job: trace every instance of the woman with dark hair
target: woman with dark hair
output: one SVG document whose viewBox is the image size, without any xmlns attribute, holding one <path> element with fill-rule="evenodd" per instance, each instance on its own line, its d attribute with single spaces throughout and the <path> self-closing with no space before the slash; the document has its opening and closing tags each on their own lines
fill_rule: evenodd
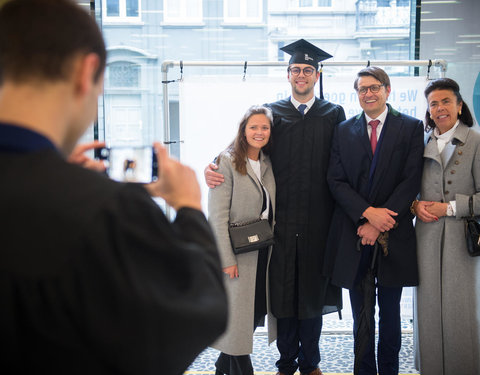
<svg viewBox="0 0 480 375">
<path fill-rule="evenodd" d="M 262 323 L 268 310 L 267 269 L 271 248 L 265 248 L 237 255 L 232 250 L 228 229 L 229 223 L 247 222 L 261 218 L 268 219 L 273 228 L 275 200 L 275 183 L 270 160 L 267 154 L 271 141 L 271 127 L 273 119 L 270 109 L 262 106 L 252 106 L 245 114 L 240 122 L 236 138 L 217 158 L 218 171 L 224 175 L 225 182 L 213 189 L 209 189 L 209 220 L 214 230 L 220 253 L 229 303 L 229 315 L 227 331 L 211 346 L 221 351 L 220 355 L 216 363 L 216 375 L 253 375 L 253 369 L 250 357 L 253 347 L 253 333 L 258 325 Z M 273 317 L 269 312 L 269 337 L 273 342 L 274 334 L 271 330 L 277 328 Z"/>
<path fill-rule="evenodd" d="M 470 216 L 469 201 L 472 197 L 474 214 L 480 215 L 480 133 L 472 128 L 473 120 L 470 110 L 460 95 L 458 83 L 450 79 L 442 78 L 430 82 L 425 90 L 428 107 L 425 120 L 427 129 L 432 131 L 424 152 L 424 164 L 420 200 L 413 203 L 412 207 L 418 218 L 416 224 L 419 279 L 415 301 L 416 309 L 415 320 L 416 358 L 422 375 L 480 374 L 480 257 L 472 258 L 467 253 L 463 218 Z"/>
</svg>

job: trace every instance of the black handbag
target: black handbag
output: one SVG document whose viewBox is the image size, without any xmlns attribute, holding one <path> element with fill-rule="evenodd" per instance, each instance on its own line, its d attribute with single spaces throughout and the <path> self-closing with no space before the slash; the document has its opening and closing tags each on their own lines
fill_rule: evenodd
<svg viewBox="0 0 480 375">
<path fill-rule="evenodd" d="M 473 257 L 480 255 L 480 226 L 479 217 L 474 216 L 473 205 L 473 198 L 472 195 L 469 199 L 469 203 L 470 217 L 468 217 L 464 220 L 465 224 L 465 230 L 467 249 L 469 255 Z"/>
<path fill-rule="evenodd" d="M 234 254 L 240 254 L 260 249 L 272 245 L 274 242 L 274 235 L 268 220 L 264 219 L 258 219 L 253 221 L 241 223 L 235 223 L 229 224 L 229 233 L 232 247 Z"/>
</svg>

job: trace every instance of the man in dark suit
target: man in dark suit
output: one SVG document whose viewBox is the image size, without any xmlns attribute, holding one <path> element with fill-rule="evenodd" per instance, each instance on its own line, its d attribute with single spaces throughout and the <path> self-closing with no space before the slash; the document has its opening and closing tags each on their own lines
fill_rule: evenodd
<svg viewBox="0 0 480 375">
<path fill-rule="evenodd" d="M 193 170 L 169 158 L 164 148 L 156 144 L 160 164 L 158 181 L 149 185 L 118 183 L 99 173 L 66 161 L 79 138 L 92 122 L 96 114 L 106 60 L 106 50 L 100 31 L 93 18 L 72 0 L 11 0 L 0 8 L 0 161 L 2 177 L 0 184 L 0 374 L 181 374 L 201 351 L 223 332 L 226 324 L 227 306 L 215 240 L 200 206 L 200 189 Z M 176 210 L 176 219 L 171 223 L 150 196 L 160 196 Z M 85 160 L 74 155 L 73 159 L 85 165 Z"/>
<path fill-rule="evenodd" d="M 380 319 L 379 324 L 378 369 L 380 374 L 398 374 L 398 356 L 401 345 L 400 302 L 403 286 L 413 286 L 418 284 L 415 235 L 410 207 L 420 188 L 423 150 L 423 127 L 421 121 L 398 112 L 386 103 L 391 90 L 389 76 L 379 67 L 368 67 L 358 73 L 354 86 L 364 112 L 339 124 L 335 130 L 327 179 L 336 203 L 327 248 L 327 257 L 324 268 L 334 284 L 349 289 L 354 321 L 355 346 L 363 339 L 358 334 L 360 316 L 364 303 L 364 294 L 360 284 L 372 262 L 375 241 L 380 237 L 388 237 L 388 249 L 379 248 L 375 263 L 375 271 Z M 375 298 L 373 298 L 368 318 L 371 323 L 368 346 L 360 358 L 361 362 L 359 374 L 377 374 L 375 355 Z"/>
</svg>

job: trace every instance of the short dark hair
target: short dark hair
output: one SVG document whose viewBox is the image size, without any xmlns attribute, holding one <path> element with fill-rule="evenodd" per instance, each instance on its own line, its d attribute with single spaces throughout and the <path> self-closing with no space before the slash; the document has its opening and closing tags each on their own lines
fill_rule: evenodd
<svg viewBox="0 0 480 375">
<path fill-rule="evenodd" d="M 93 17 L 72 0 L 10 0 L 0 8 L 0 85 L 7 80 L 18 82 L 24 82 L 30 80 L 44 80 L 55 81 L 64 80 L 70 76 L 73 61 L 76 56 L 94 53 L 99 56 L 100 63 L 94 79 L 99 79 L 104 70 L 106 62 L 106 51 L 103 37 Z"/>
<path fill-rule="evenodd" d="M 364 68 L 357 73 L 357 76 L 354 82 L 354 88 L 357 92 L 358 88 L 358 80 L 362 77 L 367 76 L 371 76 L 373 77 L 382 83 L 385 87 L 389 87 L 391 86 L 390 81 L 390 79 L 387 73 L 382 69 L 378 67 L 374 66 Z"/>
<path fill-rule="evenodd" d="M 452 79 L 448 78 L 439 78 L 429 82 L 424 91 L 425 97 L 428 101 L 428 95 L 432 92 L 436 90 L 449 90 L 453 92 L 457 99 L 457 104 L 462 103 L 462 108 L 461 113 L 458 117 L 462 123 L 470 127 L 473 126 L 474 122 L 473 117 L 467 105 L 464 101 L 460 93 L 460 89 L 458 83 Z M 434 120 L 429 116 L 431 116 L 427 104 L 427 109 L 425 117 L 425 123 L 426 131 L 430 131 L 436 127 Z"/>
</svg>

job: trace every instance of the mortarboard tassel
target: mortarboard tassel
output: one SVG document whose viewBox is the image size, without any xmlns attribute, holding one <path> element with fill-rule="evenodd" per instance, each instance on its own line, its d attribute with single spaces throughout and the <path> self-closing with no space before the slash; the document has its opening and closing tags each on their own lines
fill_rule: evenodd
<svg viewBox="0 0 480 375">
<path fill-rule="evenodd" d="M 323 90 L 323 65 L 322 63 L 320 69 L 319 74 L 319 85 L 320 95 L 320 99 L 324 99 Z"/>
</svg>

